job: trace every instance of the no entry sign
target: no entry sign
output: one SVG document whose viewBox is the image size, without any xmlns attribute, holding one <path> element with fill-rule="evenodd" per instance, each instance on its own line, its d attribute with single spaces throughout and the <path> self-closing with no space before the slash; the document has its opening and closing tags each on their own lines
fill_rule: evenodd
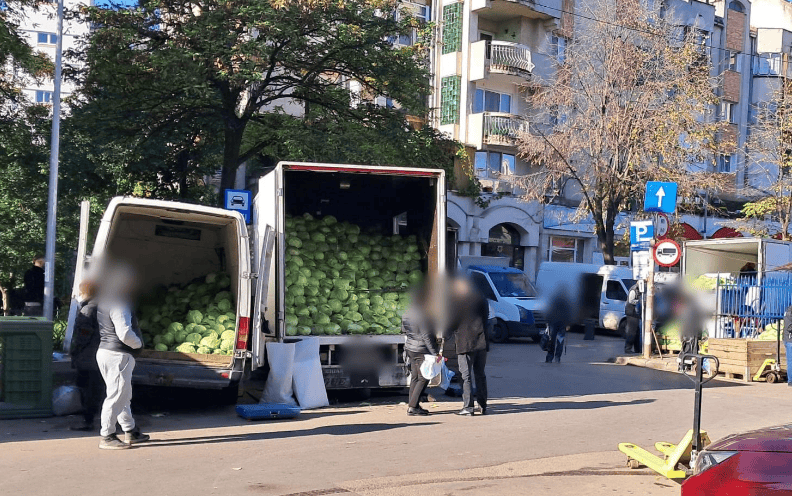
<svg viewBox="0 0 796 496">
<path fill-rule="evenodd" d="M 654 246 L 653 251 L 654 261 L 659 265 L 665 267 L 670 267 L 676 265 L 679 261 L 682 255 L 682 251 L 678 243 L 670 239 L 662 239 Z"/>
</svg>

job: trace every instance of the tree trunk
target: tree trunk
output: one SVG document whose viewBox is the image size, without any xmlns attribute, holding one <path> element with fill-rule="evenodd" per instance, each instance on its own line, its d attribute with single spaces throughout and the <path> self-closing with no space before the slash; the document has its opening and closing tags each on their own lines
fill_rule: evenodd
<svg viewBox="0 0 796 496">
<path fill-rule="evenodd" d="M 243 123 L 236 119 L 235 122 L 227 125 L 225 131 L 224 155 L 219 192 L 218 204 L 223 207 L 225 189 L 234 189 L 235 177 L 239 164 L 243 133 L 245 127 Z"/>
<path fill-rule="evenodd" d="M 8 315 L 10 309 L 9 308 L 9 301 L 8 291 L 5 287 L 1 286 L 0 287 L 0 292 L 2 295 L 2 311 L 0 315 Z"/>
<path fill-rule="evenodd" d="M 614 247 L 615 234 L 614 232 L 616 216 L 616 210 L 610 206 L 605 213 L 605 219 L 598 223 L 597 235 L 599 240 L 604 258 L 604 263 L 607 265 L 615 265 L 614 252 L 615 245 Z"/>
</svg>

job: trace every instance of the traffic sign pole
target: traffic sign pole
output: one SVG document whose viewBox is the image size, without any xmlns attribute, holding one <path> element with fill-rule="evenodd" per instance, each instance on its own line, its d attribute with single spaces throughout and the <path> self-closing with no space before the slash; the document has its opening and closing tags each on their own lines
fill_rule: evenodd
<svg viewBox="0 0 796 496">
<path fill-rule="evenodd" d="M 649 250 L 649 266 L 647 278 L 647 289 L 645 309 L 644 328 L 643 353 L 643 357 L 647 359 L 651 358 L 651 347 L 653 339 L 652 333 L 653 331 L 653 317 L 654 295 L 655 288 L 654 285 L 654 248 L 651 246 Z"/>
</svg>

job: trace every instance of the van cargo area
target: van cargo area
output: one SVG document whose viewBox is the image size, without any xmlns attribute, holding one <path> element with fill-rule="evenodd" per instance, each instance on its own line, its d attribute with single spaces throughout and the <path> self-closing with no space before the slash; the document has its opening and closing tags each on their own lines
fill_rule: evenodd
<svg viewBox="0 0 796 496">
<path fill-rule="evenodd" d="M 152 337 L 159 343 L 167 329 L 163 325 L 167 319 L 188 326 L 185 316 L 188 311 L 200 307 L 204 310 L 210 304 L 197 301 L 175 301 L 176 290 L 191 284 L 203 285 L 208 274 L 229 276 L 229 287 L 224 289 L 231 293 L 229 314 L 238 317 L 238 297 L 241 290 L 239 277 L 241 253 L 248 253 L 248 247 L 242 250 L 241 243 L 247 243 L 246 239 L 241 239 L 237 218 L 233 215 L 214 214 L 193 209 L 165 208 L 161 205 L 126 204 L 122 201 L 115 209 L 107 233 L 106 255 L 132 263 L 143 289 L 142 304 L 137 313 L 145 336 L 145 348 L 141 353 L 134 378 L 138 383 L 195 387 L 226 387 L 230 382 L 234 359 L 232 348 L 225 354 L 174 352 L 180 338 L 163 344 L 157 352 Z M 147 312 L 141 310 L 148 306 L 151 313 L 153 306 L 162 322 L 147 322 Z M 237 318 L 228 318 L 227 330 L 237 333 Z M 173 374 L 173 365 L 194 369 Z"/>
</svg>

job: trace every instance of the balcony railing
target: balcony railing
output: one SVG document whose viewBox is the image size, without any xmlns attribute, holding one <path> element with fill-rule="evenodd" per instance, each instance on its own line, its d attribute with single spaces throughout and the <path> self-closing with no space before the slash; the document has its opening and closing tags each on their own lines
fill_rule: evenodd
<svg viewBox="0 0 796 496">
<path fill-rule="evenodd" d="M 500 114 L 484 113 L 483 130 L 483 139 L 485 144 L 508 145 L 513 145 L 516 139 L 523 133 L 529 132 L 529 123 L 525 120 L 519 117 L 508 114 Z"/>
<path fill-rule="evenodd" d="M 765 53 L 753 56 L 753 74 L 756 76 L 780 76 L 791 77 L 791 68 L 789 62 L 788 54 L 776 53 Z"/>
<path fill-rule="evenodd" d="M 498 41 L 493 41 L 487 46 L 490 68 L 491 71 L 497 71 L 509 73 L 522 73 L 530 75 L 534 67 L 532 60 L 532 53 L 529 48 L 521 44 Z"/>
</svg>

